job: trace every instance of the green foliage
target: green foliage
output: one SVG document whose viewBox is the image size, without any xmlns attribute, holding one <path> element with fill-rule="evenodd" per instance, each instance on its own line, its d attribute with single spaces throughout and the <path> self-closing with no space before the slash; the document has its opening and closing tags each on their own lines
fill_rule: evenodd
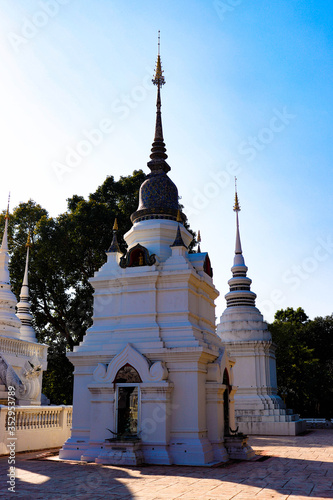
<svg viewBox="0 0 333 500">
<path fill-rule="evenodd" d="M 333 417 L 333 334 L 333 317 L 317 318 L 313 321 L 309 320 L 302 307 L 297 309 L 288 308 L 284 310 L 277 311 L 274 322 L 270 325 L 273 341 L 276 345 L 276 353 L 278 388 L 280 396 L 286 397 L 286 405 L 304 417 Z"/>
<path fill-rule="evenodd" d="M 276 322 L 281 323 L 287 324 L 291 324 L 297 327 L 304 324 L 308 321 L 308 317 L 305 313 L 303 309 L 299 307 L 296 311 L 292 308 L 288 308 L 285 310 L 280 310 L 276 312 L 275 317 Z"/>
<path fill-rule="evenodd" d="M 61 341 L 60 342 L 51 344 L 48 350 L 48 366 L 47 370 L 43 375 L 43 382 L 42 391 L 50 400 L 52 404 L 64 405 L 68 405 L 72 404 L 73 386 L 73 366 L 67 358 L 66 355 L 66 346 L 65 342 Z"/>
<path fill-rule="evenodd" d="M 318 317 L 308 323 L 304 333 L 304 339 L 308 346 L 313 349 L 313 354 L 319 361 L 318 371 L 312 375 L 314 375 L 312 383 L 314 389 L 311 400 L 313 414 L 326 418 L 333 418 L 333 314 L 324 318 Z"/>
</svg>

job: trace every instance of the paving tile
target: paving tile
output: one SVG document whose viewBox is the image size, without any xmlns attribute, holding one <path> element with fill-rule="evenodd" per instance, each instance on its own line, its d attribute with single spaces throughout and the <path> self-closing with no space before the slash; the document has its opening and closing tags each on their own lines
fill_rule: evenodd
<svg viewBox="0 0 333 500">
<path fill-rule="evenodd" d="M 333 490 L 332 480 L 329 480 L 327 477 L 327 481 L 317 481 L 313 490 L 314 491 L 329 490 Z"/>
<path fill-rule="evenodd" d="M 156 492 L 150 492 L 142 493 L 144 492 L 140 492 L 136 494 L 135 494 L 134 498 L 136 499 L 134 500 L 152 500 L 156 499 Z"/>
<path fill-rule="evenodd" d="M 287 494 L 282 494 L 274 491 L 270 492 L 268 490 L 261 492 L 256 495 L 255 498 L 259 500 L 281 500 L 290 499 L 295 500 L 296 497 L 292 496 L 291 498 L 289 493 Z"/>
<path fill-rule="evenodd" d="M 315 498 L 316 500 L 320 500 L 326 498 L 324 499 L 330 498 L 328 499 L 333 499 L 332 491 L 330 490 L 328 491 L 323 491 L 319 493 L 311 493 L 309 497 L 307 498 Z"/>
<path fill-rule="evenodd" d="M 247 500 L 255 498 L 257 498 L 257 493 L 255 492 L 247 492 L 245 493 L 241 492 L 232 497 L 232 500 Z"/>
</svg>

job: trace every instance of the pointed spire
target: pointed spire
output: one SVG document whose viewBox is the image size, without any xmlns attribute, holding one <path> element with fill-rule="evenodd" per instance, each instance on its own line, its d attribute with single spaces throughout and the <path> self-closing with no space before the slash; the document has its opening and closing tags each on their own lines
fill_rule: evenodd
<svg viewBox="0 0 333 500">
<path fill-rule="evenodd" d="M 113 229 L 113 236 L 111 244 L 107 252 L 108 253 L 113 253 L 117 252 L 121 253 L 121 252 L 117 239 L 118 226 L 117 219 L 116 217 L 114 222 Z"/>
<path fill-rule="evenodd" d="M 9 192 L 7 208 L 5 216 L 5 226 L 2 241 L 1 250 L 6 251 L 8 251 L 8 228 L 9 212 L 10 194 Z"/>
<path fill-rule="evenodd" d="M 26 246 L 27 250 L 26 261 L 25 271 L 23 280 L 22 287 L 24 286 L 28 286 L 28 272 L 29 254 L 29 249 L 32 247 L 30 239 L 30 232 L 29 230 L 28 234 Z M 22 289 L 21 292 L 22 294 Z"/>
<path fill-rule="evenodd" d="M 7 235 L 8 231 L 9 209 L 9 199 L 5 219 L 5 225 L 2 242 L 0 249 L 0 335 L 3 336 L 19 339 L 20 337 L 20 322 L 15 314 L 16 298 L 11 289 L 9 270 L 9 259 Z"/>
<path fill-rule="evenodd" d="M 153 80 L 152 80 L 154 84 L 160 87 L 165 84 L 165 79 L 163 75 L 162 64 L 161 66 L 160 47 L 160 31 L 158 31 L 158 53 L 156 66 L 155 73 Z"/>
<path fill-rule="evenodd" d="M 201 253 L 200 242 L 201 244 L 201 237 L 200 230 L 198 230 L 198 235 L 197 239 L 198 247 L 197 253 Z"/>
<path fill-rule="evenodd" d="M 156 68 L 154 77 L 152 81 L 157 87 L 157 91 L 155 136 L 151 151 L 150 160 L 147 164 L 151 171 L 147 176 L 140 188 L 139 195 L 139 204 L 137 209 L 131 216 L 131 220 L 133 224 L 141 221 L 152 219 L 169 219 L 175 221 L 179 204 L 178 191 L 176 186 L 168 176 L 167 174 L 170 170 L 170 166 L 166 162 L 167 155 L 163 136 L 161 110 L 161 88 L 165 83 L 162 67 L 160 53 L 160 36 L 159 34 L 158 47 L 158 54 Z"/>
<path fill-rule="evenodd" d="M 28 234 L 26 246 L 27 250 L 26 256 L 26 260 L 24 276 L 20 296 L 20 301 L 17 305 L 17 311 L 16 316 L 20 319 L 21 323 L 20 332 L 20 338 L 25 341 L 36 342 L 36 335 L 34 330 L 32 326 L 32 322 L 33 318 L 30 311 L 31 305 L 29 300 L 30 296 L 28 284 L 28 278 L 29 256 L 29 251 L 31 247 L 30 236 L 30 231 Z"/>
<path fill-rule="evenodd" d="M 180 227 L 180 224 L 182 221 L 180 213 L 180 211 L 178 208 L 177 217 L 178 226 L 177 230 L 176 237 L 172 245 L 169 246 L 174 247 L 178 247 L 182 246 L 186 248 L 187 248 L 182 238 Z"/>
<path fill-rule="evenodd" d="M 156 120 L 154 141 L 152 145 L 151 153 L 150 158 L 152 159 L 148 163 L 149 168 L 153 171 L 156 170 L 162 170 L 166 172 L 170 171 L 170 167 L 165 161 L 167 158 L 166 149 L 164 141 L 163 134 L 161 111 L 161 98 L 160 91 L 161 87 L 165 84 L 165 79 L 163 75 L 160 53 L 160 30 L 158 33 L 158 53 L 156 66 L 155 73 L 153 80 L 152 79 L 153 84 L 157 86 L 156 116 Z"/>
<path fill-rule="evenodd" d="M 239 212 L 241 209 L 239 203 L 237 189 L 237 178 L 235 175 L 235 203 L 233 209 L 235 212 Z"/>
<path fill-rule="evenodd" d="M 179 223 L 178 226 L 175 240 L 171 247 L 177 247 L 182 246 L 186 248 L 187 248 L 182 238 Z"/>
<path fill-rule="evenodd" d="M 238 213 L 239 213 L 241 209 L 239 203 L 237 189 L 237 177 L 235 177 L 235 203 L 233 209 L 235 213 L 236 211 L 236 235 L 235 254 L 234 265 L 244 265 L 245 267 L 245 262 L 243 257 L 242 254 L 242 249 L 240 237 L 239 224 L 239 220 Z"/>
<path fill-rule="evenodd" d="M 227 307 L 238 306 L 250 306 L 255 307 L 256 294 L 250 290 L 250 286 L 253 281 L 247 277 L 247 269 L 242 252 L 239 227 L 239 221 L 238 214 L 241 209 L 240 208 L 237 191 L 237 179 L 235 176 L 235 203 L 233 209 L 236 213 L 236 237 L 235 254 L 233 266 L 231 269 L 233 276 L 228 282 L 231 291 L 225 296 L 227 303 Z"/>
<path fill-rule="evenodd" d="M 7 208 L 5 216 L 5 225 L 0 252 L 0 282 L 3 283 L 10 284 L 10 281 L 8 265 L 9 261 L 8 246 L 8 228 L 9 212 L 10 194 L 9 192 Z"/>
</svg>

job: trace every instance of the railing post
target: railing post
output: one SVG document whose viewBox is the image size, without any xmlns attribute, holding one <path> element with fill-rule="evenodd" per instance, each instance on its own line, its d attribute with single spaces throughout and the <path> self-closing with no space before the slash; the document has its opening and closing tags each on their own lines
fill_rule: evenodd
<svg viewBox="0 0 333 500">
<path fill-rule="evenodd" d="M 7 444 L 6 435 L 6 425 L 7 407 L 3 405 L 0 405 L 0 454 L 5 454 L 7 453 L 6 442 Z"/>
</svg>

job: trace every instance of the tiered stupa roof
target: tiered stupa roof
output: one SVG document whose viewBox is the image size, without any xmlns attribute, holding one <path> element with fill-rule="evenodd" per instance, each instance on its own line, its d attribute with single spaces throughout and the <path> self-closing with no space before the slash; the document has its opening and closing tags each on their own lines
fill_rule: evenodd
<svg viewBox="0 0 333 500">
<path fill-rule="evenodd" d="M 236 187 L 235 194 L 235 204 L 233 208 L 236 214 L 236 239 L 234 263 L 231 269 L 233 276 L 228 282 L 230 290 L 225 296 L 227 303 L 227 307 L 244 306 L 250 306 L 255 307 L 256 294 L 251 291 L 250 287 L 252 280 L 246 276 L 248 270 L 243 256 L 239 228 L 239 220 L 238 213 L 241 211 Z"/>
</svg>

